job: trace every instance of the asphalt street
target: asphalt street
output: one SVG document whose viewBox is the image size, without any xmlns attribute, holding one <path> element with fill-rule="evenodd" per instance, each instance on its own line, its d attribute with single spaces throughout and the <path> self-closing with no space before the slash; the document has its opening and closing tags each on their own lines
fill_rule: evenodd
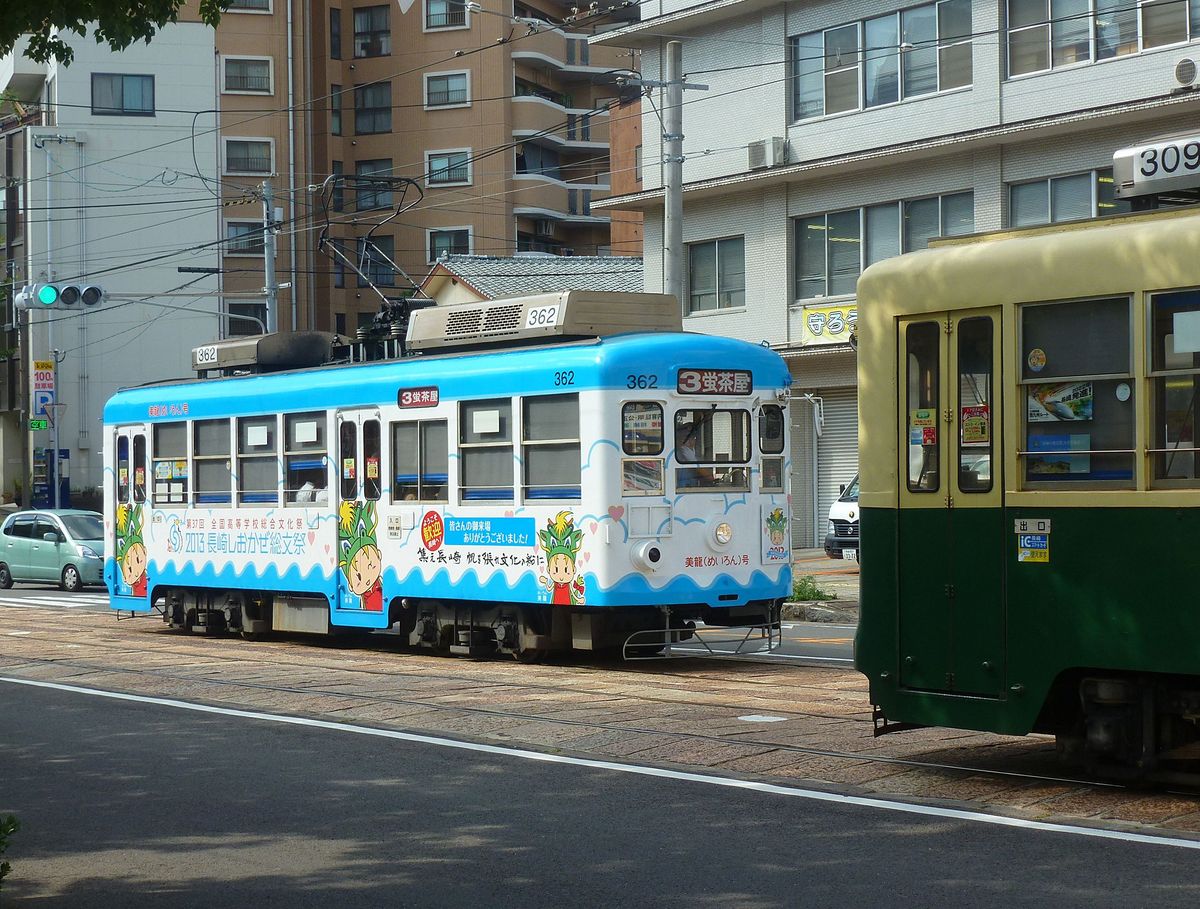
<svg viewBox="0 0 1200 909">
<path fill-rule="evenodd" d="M 746 791 L 684 778 L 643 776 L 590 766 L 551 764 L 505 751 L 479 752 L 337 728 L 318 728 L 0 682 L 0 814 L 15 813 L 23 823 L 8 852 L 14 873 L 5 883 L 6 904 L 17 906 L 241 906 L 604 907 L 985 906 L 1194 906 L 1200 895 L 1195 849 L 1120 841 L 818 801 L 775 792 Z"/>
</svg>

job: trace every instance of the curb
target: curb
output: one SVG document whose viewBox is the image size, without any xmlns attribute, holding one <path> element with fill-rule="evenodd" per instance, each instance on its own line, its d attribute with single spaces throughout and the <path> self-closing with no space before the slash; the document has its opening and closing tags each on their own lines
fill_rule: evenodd
<svg viewBox="0 0 1200 909">
<path fill-rule="evenodd" d="M 819 601 L 784 603 L 781 612 L 782 618 L 809 622 L 823 622 L 845 624 L 858 624 L 858 603 L 848 601 L 843 603 Z"/>
</svg>

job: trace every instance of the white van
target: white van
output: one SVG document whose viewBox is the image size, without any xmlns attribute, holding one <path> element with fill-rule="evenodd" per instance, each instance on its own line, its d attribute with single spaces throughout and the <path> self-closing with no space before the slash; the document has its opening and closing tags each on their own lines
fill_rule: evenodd
<svg viewBox="0 0 1200 909">
<path fill-rule="evenodd" d="M 857 473 L 848 486 L 843 487 L 840 497 L 831 505 L 828 516 L 828 528 L 824 548 L 827 555 L 831 558 L 840 558 L 859 561 L 859 477 Z"/>
</svg>

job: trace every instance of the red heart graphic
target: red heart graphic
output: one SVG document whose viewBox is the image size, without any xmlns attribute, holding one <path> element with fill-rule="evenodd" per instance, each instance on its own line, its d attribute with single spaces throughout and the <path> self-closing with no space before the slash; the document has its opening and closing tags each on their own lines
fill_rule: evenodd
<svg viewBox="0 0 1200 909">
<path fill-rule="evenodd" d="M 308 537 L 308 541 L 310 545 L 315 541 L 316 537 L 316 531 L 309 531 L 307 537 Z"/>
<path fill-rule="evenodd" d="M 614 505 L 616 506 L 610 506 L 608 510 L 608 514 L 613 521 L 620 521 L 623 515 L 625 510 L 623 506 Z"/>
<path fill-rule="evenodd" d="M 598 528 L 598 524 L 594 522 L 590 522 L 588 526 L 589 533 L 594 534 Z"/>
</svg>

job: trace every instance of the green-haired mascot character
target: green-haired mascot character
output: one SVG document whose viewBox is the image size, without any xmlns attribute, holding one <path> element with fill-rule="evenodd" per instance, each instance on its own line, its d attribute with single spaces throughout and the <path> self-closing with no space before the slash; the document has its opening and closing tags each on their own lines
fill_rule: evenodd
<svg viewBox="0 0 1200 909">
<path fill-rule="evenodd" d="M 361 598 L 361 608 L 366 611 L 381 612 L 383 608 L 382 579 L 382 560 L 376 537 L 377 520 L 374 501 L 365 503 L 343 502 L 339 513 L 339 567 L 344 572 L 350 591 Z"/>
<path fill-rule="evenodd" d="M 539 577 L 540 582 L 552 591 L 551 603 L 557 605 L 581 605 L 584 601 L 585 586 L 582 577 L 576 577 L 576 562 L 582 539 L 582 531 L 576 530 L 571 513 L 564 511 L 548 522 L 547 528 L 537 533 L 542 549 L 546 552 L 548 577 Z"/>
<path fill-rule="evenodd" d="M 766 519 L 766 529 L 769 542 L 766 554 L 766 558 L 772 561 L 783 561 L 790 559 L 790 548 L 785 543 L 787 536 L 787 517 L 781 508 L 775 507 Z"/>
<path fill-rule="evenodd" d="M 148 557 L 143 538 L 143 506 L 123 504 L 117 510 L 116 559 L 125 585 L 130 589 L 132 596 L 145 597 L 147 592 L 147 580 L 146 573 Z"/>
</svg>

